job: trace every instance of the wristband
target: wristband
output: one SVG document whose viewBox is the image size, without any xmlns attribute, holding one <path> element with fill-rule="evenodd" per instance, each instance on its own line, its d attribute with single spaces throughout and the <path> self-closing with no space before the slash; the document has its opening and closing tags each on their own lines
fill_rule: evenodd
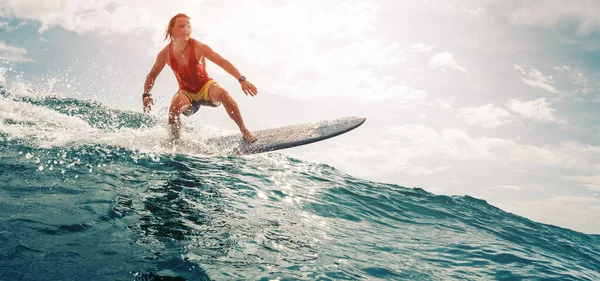
<svg viewBox="0 0 600 281">
<path fill-rule="evenodd" d="M 151 94 L 149 93 L 143 93 L 142 97 L 143 99 L 147 97 L 151 97 Z"/>
</svg>

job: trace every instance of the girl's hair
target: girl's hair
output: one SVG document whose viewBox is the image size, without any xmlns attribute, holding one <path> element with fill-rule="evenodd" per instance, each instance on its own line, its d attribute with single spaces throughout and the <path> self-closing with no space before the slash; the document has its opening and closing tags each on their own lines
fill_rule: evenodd
<svg viewBox="0 0 600 281">
<path fill-rule="evenodd" d="M 176 19 L 179 17 L 184 17 L 188 19 L 188 20 L 192 20 L 191 19 L 188 15 L 182 13 L 178 13 L 173 17 L 171 18 L 167 27 L 165 33 L 163 41 L 165 41 L 168 39 L 172 41 L 173 39 L 172 34 L 170 30 L 173 26 L 174 27 Z"/>
</svg>

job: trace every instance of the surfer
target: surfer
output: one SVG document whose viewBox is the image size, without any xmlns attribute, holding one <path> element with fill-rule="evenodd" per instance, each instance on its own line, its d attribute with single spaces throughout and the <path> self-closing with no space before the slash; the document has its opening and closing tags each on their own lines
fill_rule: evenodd
<svg viewBox="0 0 600 281">
<path fill-rule="evenodd" d="M 246 141 L 251 142 L 256 141 L 256 137 L 245 127 L 238 105 L 225 89 L 214 81 L 208 74 L 206 70 L 206 59 L 212 61 L 238 80 L 244 93 L 254 97 L 257 93 L 257 88 L 251 83 L 227 60 L 214 51 L 207 45 L 198 41 L 191 37 L 192 29 L 189 16 L 180 13 L 171 18 L 166 30 L 164 40 L 170 39 L 170 43 L 160 51 L 152 68 L 145 81 L 143 97 L 143 111 L 149 113 L 154 102 L 150 92 L 154 85 L 155 80 L 166 64 L 170 66 L 174 73 L 179 85 L 179 89 L 174 95 L 170 103 L 168 123 L 170 127 L 171 139 L 176 142 L 180 137 L 181 125 L 180 115 L 190 116 L 197 112 L 200 106 L 218 107 L 222 104 L 230 117 L 237 125 Z"/>
</svg>

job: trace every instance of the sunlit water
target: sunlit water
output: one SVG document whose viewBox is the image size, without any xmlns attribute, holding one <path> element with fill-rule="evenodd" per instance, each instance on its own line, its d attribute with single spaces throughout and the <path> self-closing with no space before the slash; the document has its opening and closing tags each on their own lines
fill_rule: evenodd
<svg viewBox="0 0 600 281">
<path fill-rule="evenodd" d="M 344 173 L 331 166 L 307 162 L 285 156 L 285 152 L 242 157 L 219 153 L 208 156 L 198 152 L 213 149 L 197 143 L 199 150 L 181 151 L 163 144 L 166 132 L 161 122 L 142 114 L 111 109 L 91 102 L 32 92 L 2 90 L 0 97 L 0 280 L 600 280 L 600 237 L 542 224 L 505 212 L 480 200 L 466 196 L 440 196 L 421 190 L 363 180 Z M 191 127 L 189 135 L 200 129 Z"/>
</svg>

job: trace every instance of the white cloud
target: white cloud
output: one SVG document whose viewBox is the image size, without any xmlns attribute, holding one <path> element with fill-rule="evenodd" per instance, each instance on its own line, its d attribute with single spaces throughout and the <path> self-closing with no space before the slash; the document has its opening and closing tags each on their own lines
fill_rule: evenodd
<svg viewBox="0 0 600 281">
<path fill-rule="evenodd" d="M 125 2 L 114 0 L 95 1 L 93 0 L 71 1 L 7 1 L 5 0 L 0 11 L 0 15 L 4 17 L 16 17 L 40 22 L 41 26 L 39 31 L 43 32 L 55 26 L 60 26 L 67 30 L 83 33 L 97 30 L 108 33 L 128 34 L 141 28 L 156 27 L 152 22 L 152 18 L 155 16 L 159 17 L 174 12 L 175 5 L 168 5 L 160 10 L 157 4 L 136 0 Z M 155 14 L 149 13 L 148 7 L 152 8 Z"/>
<path fill-rule="evenodd" d="M 600 176 L 594 175 L 596 176 L 585 176 L 580 175 L 576 176 L 570 176 L 566 178 L 576 181 L 592 190 L 596 191 L 600 191 Z"/>
<path fill-rule="evenodd" d="M 395 146 L 401 148 L 396 158 L 406 163 L 411 160 L 418 159 L 430 159 L 434 156 L 436 159 L 471 160 L 492 160 L 494 157 L 491 149 L 508 146 L 513 142 L 505 140 L 485 137 L 477 138 L 472 138 L 465 131 L 454 129 L 447 129 L 443 130 L 439 133 L 432 129 L 421 125 L 408 125 L 404 126 L 392 126 L 383 133 L 394 141 Z"/>
<path fill-rule="evenodd" d="M 462 118 L 469 124 L 473 124 L 480 125 L 485 128 L 494 128 L 505 124 L 514 121 L 514 117 L 507 111 L 501 108 L 495 106 L 491 104 L 487 104 L 480 107 L 473 107 L 461 108 L 458 112 L 457 117 Z"/>
<path fill-rule="evenodd" d="M 484 165 L 498 167 L 508 173 L 520 173 L 527 172 L 532 175 L 543 175 L 551 169 L 555 175 L 563 179 L 571 175 L 592 174 L 597 173 L 600 161 L 600 146 L 592 146 L 577 142 L 564 142 L 554 145 L 531 145 L 508 139 L 485 137 L 473 137 L 464 131 L 456 129 L 446 129 L 439 131 L 420 125 L 391 126 L 376 138 L 381 140 L 372 146 L 349 147 L 343 145 L 319 156 L 323 159 L 328 157 L 327 162 L 334 162 L 336 167 L 342 167 L 356 175 L 367 178 L 371 178 L 383 175 L 395 175 L 395 178 L 403 178 L 401 174 L 408 176 L 424 176 L 439 173 L 458 165 L 464 167 L 475 167 Z M 570 178 L 580 183 L 582 188 L 598 187 L 598 177 L 571 176 Z M 500 188 L 525 191 L 531 188 L 516 181 L 509 184 L 498 184 L 488 192 L 495 192 Z M 455 174 L 453 180 L 465 181 L 471 176 Z M 357 167 L 354 163 L 369 163 L 364 167 L 373 167 L 367 170 L 363 167 Z"/>
<path fill-rule="evenodd" d="M 15 25 L 10 25 L 12 24 L 8 21 L 4 21 L 0 20 L 0 29 L 1 29 L 5 31 L 10 32 L 14 31 L 23 26 L 27 25 L 27 22 L 21 22 Z M 0 10 L 0 17 L 1 19 L 2 12 L 1 7 Z M 1 3 L 3 2 L 0 0 L 0 4 Z"/>
<path fill-rule="evenodd" d="M 549 0 L 525 1 L 516 1 L 500 1 L 502 5 L 506 5 L 511 8 L 508 17 L 511 23 L 515 25 L 538 26 L 548 27 L 556 25 L 563 21 L 571 20 L 575 19 L 577 23 L 577 31 L 581 34 L 586 34 L 595 31 L 600 30 L 600 20 L 597 13 L 600 9 L 600 2 L 589 0 L 574 0 L 566 2 L 565 1 Z"/>
<path fill-rule="evenodd" d="M 523 189 L 519 186 L 515 185 L 496 185 L 486 189 L 486 191 L 493 192 L 510 192 L 519 191 Z"/>
<path fill-rule="evenodd" d="M 568 141 L 553 145 L 545 145 L 537 146 L 521 144 L 516 144 L 507 151 L 507 156 L 510 163 L 518 165 L 523 168 L 541 173 L 548 167 L 558 168 L 568 174 L 597 173 L 597 163 L 600 163 L 600 146 L 593 146 L 576 141 Z"/>
<path fill-rule="evenodd" d="M 579 86 L 584 88 L 588 88 L 588 83 L 589 83 L 587 78 L 582 74 L 584 73 L 577 73 L 574 81 L 574 85 Z"/>
<path fill-rule="evenodd" d="M 397 85 L 388 88 L 384 91 L 380 97 L 386 97 L 391 100 L 394 100 L 396 106 L 400 108 L 404 108 L 424 104 L 428 94 L 424 91 L 419 89 L 415 89 L 405 85 Z"/>
<path fill-rule="evenodd" d="M 407 93 L 414 94 L 420 90 L 412 91 L 390 70 L 405 62 L 404 51 L 397 42 L 376 40 L 371 40 L 374 21 L 377 19 L 378 7 L 366 2 L 333 2 L 325 6 L 315 2 L 281 2 L 258 1 L 254 2 L 235 2 L 236 9 L 229 8 L 226 3 L 214 4 L 227 11 L 229 17 L 238 19 L 234 21 L 223 21 L 218 14 L 191 20 L 195 25 L 208 27 L 202 30 L 202 39 L 234 62 L 238 68 L 261 72 L 260 75 L 252 76 L 253 82 L 258 85 L 269 85 L 264 90 L 274 94 L 301 99 L 315 99 L 335 97 L 357 99 L 363 101 L 384 100 L 397 98 Z M 248 30 L 239 36 L 230 36 L 226 34 L 240 34 L 240 22 L 245 22 L 244 30 Z M 228 54 L 236 55 L 231 58 Z"/>
<path fill-rule="evenodd" d="M 452 96 L 448 98 L 440 97 L 436 98 L 431 105 L 437 105 L 445 109 L 450 109 L 452 108 L 455 101 L 455 97 L 453 96 Z"/>
<path fill-rule="evenodd" d="M 490 161 L 503 166 L 510 163 L 515 169 L 525 169 L 540 173 L 551 166 L 567 172 L 585 173 L 594 172 L 597 167 L 593 166 L 600 162 L 600 146 L 592 146 L 573 141 L 565 142 L 555 145 L 547 145 L 537 146 L 520 143 L 507 139 L 484 137 L 472 137 L 465 131 L 454 129 L 445 129 L 439 132 L 421 125 L 406 125 L 404 126 L 393 126 L 383 132 L 385 140 L 389 140 L 387 147 L 380 145 L 383 150 L 393 155 L 394 163 L 403 166 L 415 165 L 421 159 L 428 159 L 434 162 L 435 167 L 451 165 L 455 161 Z"/>
<path fill-rule="evenodd" d="M 533 169 L 546 168 L 550 166 L 560 166 L 563 160 L 562 155 L 550 147 L 541 147 L 530 145 L 525 145 L 520 144 L 511 146 L 508 152 L 506 160 L 510 163 L 518 165 L 521 167 L 526 168 Z"/>
<path fill-rule="evenodd" d="M 600 96 L 598 95 L 600 87 L 600 81 L 593 75 L 585 75 L 581 72 L 573 71 L 570 76 L 570 78 L 575 88 L 572 95 L 577 95 L 575 98 L 576 101 L 588 101 L 597 102 L 597 100 Z M 589 97 L 585 97 L 589 95 Z"/>
<path fill-rule="evenodd" d="M 315 3 L 279 3 L 268 1 L 239 2 L 234 0 L 216 2 L 189 0 L 180 0 L 171 5 L 164 5 L 160 2 L 149 2 L 141 0 L 122 1 L 118 0 L 104 0 L 100 1 L 90 0 L 53 2 L 28 0 L 15 1 L 1 0 L 0 17 L 16 17 L 41 22 L 40 32 L 56 26 L 79 33 L 98 31 L 108 34 L 129 34 L 144 31 L 154 32 L 157 28 L 159 34 L 163 32 L 168 20 L 177 13 L 184 12 L 192 17 L 192 22 L 206 24 L 194 26 L 204 31 L 225 29 L 239 33 L 242 21 L 245 32 L 241 37 L 248 36 L 281 35 L 285 33 L 292 37 L 298 37 L 296 33 L 309 31 L 314 34 L 334 38 L 360 37 L 360 31 L 372 30 L 371 22 L 378 11 L 378 7 L 367 2 L 340 2 L 326 6 Z M 236 20 L 223 20 L 223 11 L 227 11 L 228 17 Z"/>
<path fill-rule="evenodd" d="M 525 80 L 533 80 L 538 81 L 529 84 L 538 84 L 536 86 L 554 93 L 559 93 L 559 96 L 552 100 L 562 100 L 563 98 L 570 97 L 579 102 L 593 102 L 594 94 L 599 92 L 600 84 L 595 74 L 583 73 L 590 71 L 580 66 L 572 66 L 563 64 L 552 67 L 558 77 L 554 77 L 550 75 L 546 76 L 538 72 L 535 68 L 531 70 L 529 76 L 534 76 L 538 74 L 539 78 L 532 78 L 524 77 Z M 559 92 L 554 85 L 559 82 L 565 89 Z M 516 65 L 515 68 L 524 75 L 526 73 L 520 66 Z"/>
<path fill-rule="evenodd" d="M 550 102 L 547 102 L 545 98 L 539 98 L 539 99 L 523 102 L 518 99 L 513 99 L 509 101 L 508 105 L 509 109 L 515 112 L 520 114 L 521 116 L 543 122 L 557 122 L 557 121 L 553 114 L 555 110 L 551 108 Z"/>
<path fill-rule="evenodd" d="M 554 66 L 553 69 L 554 69 L 561 72 L 565 71 L 569 71 L 571 68 L 571 67 L 567 65 L 564 65 L 560 66 Z"/>
<path fill-rule="evenodd" d="M 404 179 L 408 176 L 421 177 L 432 175 L 449 170 L 456 165 L 469 165 L 478 163 L 482 161 L 490 163 L 499 162 L 503 163 L 507 161 L 505 152 L 516 145 L 513 141 L 495 138 L 482 137 L 474 138 L 463 131 L 455 129 L 446 129 L 439 132 L 431 128 L 420 125 L 389 126 L 382 134 L 377 136 L 377 140 L 370 140 L 371 145 L 356 146 L 340 145 L 325 153 L 319 153 L 318 160 L 328 163 L 335 163 L 334 166 L 340 167 L 360 177 L 368 178 L 387 177 L 394 174 L 393 178 Z M 358 166 L 354 163 L 364 163 L 364 166 Z M 461 177 L 457 175 L 452 179 L 460 179 Z"/>
<path fill-rule="evenodd" d="M 2 41 L 0 41 L 0 60 L 5 60 L 11 62 L 32 62 L 33 60 L 25 57 L 27 50 L 23 48 L 19 47 L 11 46 L 7 45 Z"/>
<path fill-rule="evenodd" d="M 399 179 L 403 178 L 401 174 L 419 177 L 428 176 L 451 169 L 459 161 L 489 161 L 494 159 L 493 150 L 510 145 L 510 141 L 482 137 L 474 139 L 461 130 L 447 129 L 439 133 L 432 129 L 421 125 L 405 125 L 403 126 L 393 126 L 384 131 L 377 144 L 372 146 L 351 146 L 342 144 L 325 153 L 318 154 L 319 161 L 330 163 L 335 163 L 335 165 L 360 177 L 371 178 L 393 174 Z M 354 163 L 371 163 L 364 166 L 358 166 Z"/>
<path fill-rule="evenodd" d="M 544 76 L 540 71 L 533 67 L 527 73 L 520 65 L 515 65 L 515 69 L 517 69 L 522 74 L 521 78 L 523 82 L 531 86 L 539 88 L 547 91 L 553 93 L 559 93 L 559 91 L 554 87 L 554 83 L 552 75 Z"/>
<path fill-rule="evenodd" d="M 414 166 L 408 165 L 406 166 L 401 166 L 400 170 L 405 172 L 409 175 L 414 176 L 427 176 L 432 174 L 450 169 L 452 166 L 448 165 L 444 166 L 439 166 L 431 168 L 427 168 L 419 166 Z"/>
<path fill-rule="evenodd" d="M 411 45 L 411 49 L 414 51 L 419 52 L 423 52 L 427 53 L 433 50 L 436 46 L 437 45 L 428 45 L 424 43 L 415 43 Z"/>
<path fill-rule="evenodd" d="M 597 173 L 598 169 L 598 163 L 600 163 L 600 146 L 595 146 L 579 142 L 580 141 L 566 141 L 557 146 L 549 146 L 548 149 L 552 150 L 561 157 L 561 167 L 571 170 L 577 174 L 584 173 Z"/>
<path fill-rule="evenodd" d="M 264 75 L 263 79 L 271 79 L 262 83 L 270 86 L 275 93 L 307 99 L 330 97 L 352 98 L 364 101 L 378 101 L 390 99 L 400 99 L 406 102 L 413 101 L 419 104 L 425 99 L 426 93 L 422 90 L 414 89 L 402 82 L 397 78 L 379 70 L 380 69 L 401 63 L 402 51 L 397 43 L 392 43 L 386 46 L 376 42 L 357 42 L 342 47 L 334 48 L 322 52 L 306 49 L 298 51 L 300 55 L 289 58 L 280 71 L 271 75 Z M 300 96 L 299 93 L 298 89 L 302 89 Z"/>
<path fill-rule="evenodd" d="M 407 61 L 405 54 L 399 43 L 368 39 L 372 34 L 373 24 L 377 17 L 378 7 L 365 2 L 357 2 L 351 5 L 346 2 L 333 3 L 325 7 L 316 2 L 304 3 L 285 2 L 275 5 L 259 1 L 233 10 L 228 8 L 231 17 L 249 21 L 245 29 L 251 31 L 241 36 L 224 36 L 224 34 L 239 34 L 239 24 L 235 22 L 222 22 L 203 31 L 206 40 L 217 50 L 225 54 L 240 54 L 239 46 L 244 46 L 242 57 L 232 59 L 245 70 L 245 65 L 262 72 L 253 82 L 260 85 L 268 85 L 266 90 L 272 93 L 300 99 L 317 99 L 334 97 L 356 99 L 366 102 L 395 99 L 404 106 L 422 103 L 426 96 L 424 90 L 414 89 L 403 82 L 389 70 Z M 210 19 L 201 19 L 207 23 L 220 20 L 217 15 Z M 332 45 L 324 49 L 318 42 L 327 42 Z M 331 43 L 340 40 L 345 44 Z"/>
<path fill-rule="evenodd" d="M 462 10 L 465 13 L 469 14 L 473 16 L 478 16 L 488 11 L 487 10 L 485 7 L 471 8 L 463 7 Z"/>
<path fill-rule="evenodd" d="M 440 69 L 444 70 L 446 68 L 451 68 L 464 72 L 468 71 L 464 68 L 464 67 L 458 64 L 454 58 L 454 56 L 452 53 L 444 52 L 443 53 L 439 53 L 434 55 L 430 60 L 429 63 L 429 67 L 433 69 Z"/>
</svg>

